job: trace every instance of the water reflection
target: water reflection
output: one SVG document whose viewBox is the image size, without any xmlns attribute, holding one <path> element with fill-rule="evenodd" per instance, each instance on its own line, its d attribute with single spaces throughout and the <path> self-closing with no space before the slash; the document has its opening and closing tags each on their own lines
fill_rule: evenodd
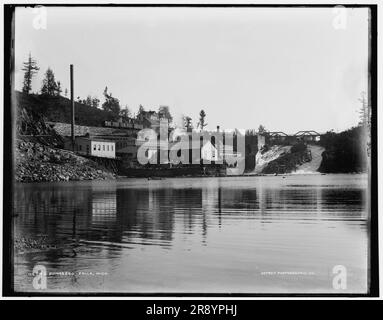
<svg viewBox="0 0 383 320">
<path fill-rule="evenodd" d="M 216 178 L 194 179 L 167 179 L 162 181 L 132 180 L 108 182 L 89 182 L 16 185 L 14 206 L 15 220 L 14 230 L 16 237 L 33 237 L 44 235 L 58 243 L 59 250 L 42 251 L 35 254 L 17 255 L 15 259 L 16 286 L 25 291 L 30 282 L 25 275 L 38 262 L 48 264 L 51 269 L 90 270 L 94 268 L 113 270 L 109 285 L 115 290 L 151 291 L 157 288 L 155 284 L 145 282 L 148 275 L 139 269 L 150 268 L 147 272 L 153 273 L 154 266 L 168 263 L 174 274 L 185 281 L 181 291 L 196 290 L 232 290 L 232 286 L 206 280 L 217 268 L 217 262 L 227 267 L 226 276 L 241 277 L 234 287 L 240 291 L 263 292 L 279 290 L 278 283 L 265 283 L 265 279 L 258 279 L 258 285 L 249 288 L 249 281 L 244 278 L 246 274 L 254 278 L 254 270 L 279 266 L 283 269 L 304 267 L 327 272 L 321 279 L 328 278 L 328 268 L 337 259 L 333 259 L 336 253 L 339 260 L 352 263 L 358 275 L 354 289 L 365 288 L 367 247 L 365 189 L 365 177 L 351 178 L 347 176 L 328 177 L 319 183 L 315 178 L 289 177 L 283 180 L 279 177 Z M 105 289 L 105 278 L 101 287 L 92 282 L 80 281 L 74 276 L 64 284 L 58 280 L 53 290 L 94 290 Z M 157 286 L 162 290 L 180 290 L 170 281 Z M 134 281 L 123 273 L 131 267 L 136 271 Z M 164 270 L 153 276 L 153 282 L 159 281 L 155 276 L 168 278 L 168 273 Z M 300 283 L 288 282 L 289 288 L 294 291 L 302 287 Z M 185 269 L 194 271 L 195 276 L 191 280 L 183 274 Z M 323 287 L 311 279 L 312 290 Z M 302 250 L 313 255 L 302 261 Z M 329 260 L 322 261 L 323 270 L 317 264 L 321 258 Z M 307 179 L 314 179 L 314 185 L 309 185 Z M 302 239 L 309 247 L 302 247 Z M 135 283 L 132 289 L 127 281 Z M 146 253 L 145 248 L 151 251 L 151 256 Z M 334 246 L 326 252 L 330 243 Z M 177 260 L 184 258 L 185 262 Z"/>
</svg>

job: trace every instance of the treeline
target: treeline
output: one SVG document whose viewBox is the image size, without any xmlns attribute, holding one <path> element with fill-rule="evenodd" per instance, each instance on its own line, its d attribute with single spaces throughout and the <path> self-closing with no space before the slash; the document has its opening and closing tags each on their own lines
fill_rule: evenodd
<svg viewBox="0 0 383 320">
<path fill-rule="evenodd" d="M 328 132 L 321 137 L 320 145 L 321 145 L 326 149 L 322 154 L 322 162 L 318 172 L 329 173 L 345 173 L 366 172 L 368 160 L 367 154 L 368 150 L 368 135 L 367 137 L 368 130 L 366 126 L 360 125 L 339 133 Z"/>
<path fill-rule="evenodd" d="M 318 171 L 326 173 L 338 173 L 365 172 L 367 168 L 367 149 L 369 145 L 368 133 L 370 125 L 371 109 L 367 102 L 366 95 L 362 93 L 361 100 L 362 106 L 360 110 L 360 122 L 358 126 L 339 133 L 329 131 L 321 137 L 320 143 L 325 149 L 322 155 L 323 161 Z M 16 92 L 18 104 L 26 109 L 30 108 L 44 116 L 47 121 L 70 123 L 71 105 L 68 97 L 68 90 L 62 88 L 60 81 L 56 81 L 53 70 L 49 67 L 44 75 L 40 91 L 32 94 L 32 79 L 39 70 L 36 60 L 29 54 L 28 60 L 23 65 L 24 76 L 22 92 Z M 78 96 L 75 103 L 76 112 L 75 117 L 76 124 L 88 126 L 103 126 L 104 122 L 116 120 L 120 117 L 125 118 L 131 118 L 132 114 L 128 106 L 122 107 L 118 98 L 114 97 L 106 86 L 103 95 L 105 99 L 103 103 L 96 97 L 88 95 L 85 99 Z M 261 124 L 257 130 L 248 130 L 245 135 L 245 150 L 246 170 L 250 171 L 254 169 L 256 155 L 258 151 L 257 146 L 257 133 L 268 131 Z M 170 124 L 173 119 L 167 106 L 160 106 L 158 112 L 146 110 L 141 104 L 135 118 L 143 120 L 147 115 L 156 114 L 161 118 L 167 118 Z M 203 131 L 207 125 L 206 118 L 206 112 L 202 109 L 199 114 L 199 120 L 195 128 Z M 183 127 L 190 132 L 194 129 L 191 116 L 183 115 Z"/>
<path fill-rule="evenodd" d="M 156 115 L 160 118 L 165 118 L 169 120 L 169 125 L 171 125 L 173 119 L 168 106 L 160 106 L 157 111 L 146 111 L 144 107 L 140 104 L 137 114 L 133 115 L 130 109 L 127 105 L 121 106 L 120 100 L 114 96 L 106 86 L 103 92 L 104 102 L 101 102 L 98 97 L 89 95 L 84 98 L 79 96 L 75 97 L 76 105 L 76 116 L 81 124 L 86 125 L 99 126 L 106 120 L 116 120 L 120 118 L 127 119 L 135 118 L 141 121 L 151 115 Z M 23 64 L 24 77 L 23 82 L 22 92 L 27 95 L 31 95 L 30 102 L 34 105 L 41 102 L 40 110 L 51 121 L 64 122 L 69 120 L 67 113 L 69 107 L 66 104 L 69 98 L 67 88 L 63 89 L 60 81 L 56 80 L 53 70 L 49 67 L 45 72 L 41 87 L 39 91 L 32 92 L 32 79 L 40 69 L 35 59 L 29 53 L 29 57 Z M 206 112 L 202 109 L 199 114 L 199 120 L 195 127 L 203 131 L 208 124 L 206 122 Z M 192 122 L 192 117 L 183 115 L 183 127 L 189 131 L 194 129 Z M 19 97 L 25 102 L 26 96 Z M 57 109 L 53 108 L 53 104 L 57 104 Z M 83 114 L 88 114 L 88 117 L 83 117 Z"/>
<path fill-rule="evenodd" d="M 19 109 L 22 108 L 39 113 L 44 117 L 46 121 L 70 123 L 71 107 L 70 100 L 61 96 L 57 96 L 33 94 L 28 94 L 21 92 L 16 92 L 16 102 Z M 92 126 L 102 126 L 104 122 L 114 120 L 114 115 L 104 110 L 96 108 L 77 102 L 75 102 L 75 121 L 77 125 Z"/>
<path fill-rule="evenodd" d="M 37 64 L 37 62 L 29 52 L 29 57 L 23 64 L 24 77 L 23 80 L 22 92 L 27 95 L 32 94 L 35 98 L 40 95 L 45 101 L 46 99 L 48 106 L 53 100 L 60 104 L 68 100 L 66 99 L 55 99 L 53 98 L 68 97 L 68 89 L 63 90 L 60 80 L 56 80 L 53 70 L 49 67 L 44 74 L 40 91 L 32 93 L 32 79 L 40 69 Z M 119 100 L 105 87 L 103 94 L 105 101 L 100 105 L 101 101 L 97 97 L 89 95 L 85 98 L 78 96 L 75 99 L 78 105 L 86 106 L 80 112 L 84 110 L 91 112 L 89 121 L 94 125 L 99 125 L 100 123 L 99 116 L 104 115 L 104 120 L 116 120 L 120 117 L 130 117 L 131 113 L 128 106 L 122 107 Z M 61 115 L 62 111 L 61 109 L 56 112 L 60 115 L 56 121 L 63 120 Z M 100 111 L 105 111 L 106 113 L 98 112 Z M 92 109 L 86 108 L 91 107 Z"/>
</svg>

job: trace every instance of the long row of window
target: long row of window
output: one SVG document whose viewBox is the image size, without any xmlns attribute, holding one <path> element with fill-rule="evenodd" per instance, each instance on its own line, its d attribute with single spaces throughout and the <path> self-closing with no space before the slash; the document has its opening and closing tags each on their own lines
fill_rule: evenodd
<svg viewBox="0 0 383 320">
<path fill-rule="evenodd" d="M 101 147 L 102 149 L 102 151 L 113 151 L 114 148 L 113 145 L 106 144 L 108 145 L 102 144 L 103 145 L 99 144 L 94 144 L 93 146 L 93 150 L 96 151 L 96 150 L 101 151 Z"/>
</svg>

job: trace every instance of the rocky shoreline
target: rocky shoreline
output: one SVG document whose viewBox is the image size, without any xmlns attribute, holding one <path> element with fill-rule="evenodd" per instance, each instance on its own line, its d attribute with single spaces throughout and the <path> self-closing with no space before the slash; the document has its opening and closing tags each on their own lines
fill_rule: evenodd
<svg viewBox="0 0 383 320">
<path fill-rule="evenodd" d="M 17 255 L 34 254 L 39 253 L 48 254 L 48 252 L 54 255 L 59 258 L 75 258 L 79 249 L 79 242 L 67 242 L 55 240 L 50 238 L 46 235 L 39 235 L 32 238 L 30 237 L 16 237 L 14 240 L 14 254 Z"/>
<path fill-rule="evenodd" d="M 115 175 L 104 168 L 92 160 L 79 156 L 70 151 L 51 147 L 35 141 L 26 141 L 21 138 L 16 141 L 15 164 L 15 180 L 18 182 L 44 182 L 67 181 L 98 180 L 115 179 Z"/>
<path fill-rule="evenodd" d="M 70 151 L 62 149 L 63 145 L 63 137 L 47 125 L 43 116 L 37 110 L 29 105 L 18 100 L 18 111 L 16 131 L 17 135 L 14 147 L 14 169 L 16 182 L 45 182 L 68 181 L 97 180 L 114 179 L 115 175 L 104 167 L 93 160 L 80 156 Z"/>
<path fill-rule="evenodd" d="M 20 237 L 15 239 L 14 242 L 14 248 L 16 253 L 21 253 L 39 250 L 57 249 L 57 244 L 54 243 L 50 240 L 49 240 L 47 236 L 42 236 L 40 237 L 32 238 Z"/>
</svg>

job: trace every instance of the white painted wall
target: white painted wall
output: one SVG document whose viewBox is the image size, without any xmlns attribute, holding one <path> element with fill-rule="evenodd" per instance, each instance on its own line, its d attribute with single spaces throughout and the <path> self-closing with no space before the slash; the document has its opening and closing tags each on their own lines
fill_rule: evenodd
<svg viewBox="0 0 383 320">
<path fill-rule="evenodd" d="M 204 160 L 213 161 L 217 161 L 218 159 L 218 150 L 214 147 L 210 141 L 208 141 L 208 142 L 204 144 L 201 150 L 201 158 Z"/>
<path fill-rule="evenodd" d="M 115 158 L 115 142 L 111 142 L 101 141 L 92 140 L 91 143 L 91 155 L 100 157 L 111 158 Z"/>
</svg>

